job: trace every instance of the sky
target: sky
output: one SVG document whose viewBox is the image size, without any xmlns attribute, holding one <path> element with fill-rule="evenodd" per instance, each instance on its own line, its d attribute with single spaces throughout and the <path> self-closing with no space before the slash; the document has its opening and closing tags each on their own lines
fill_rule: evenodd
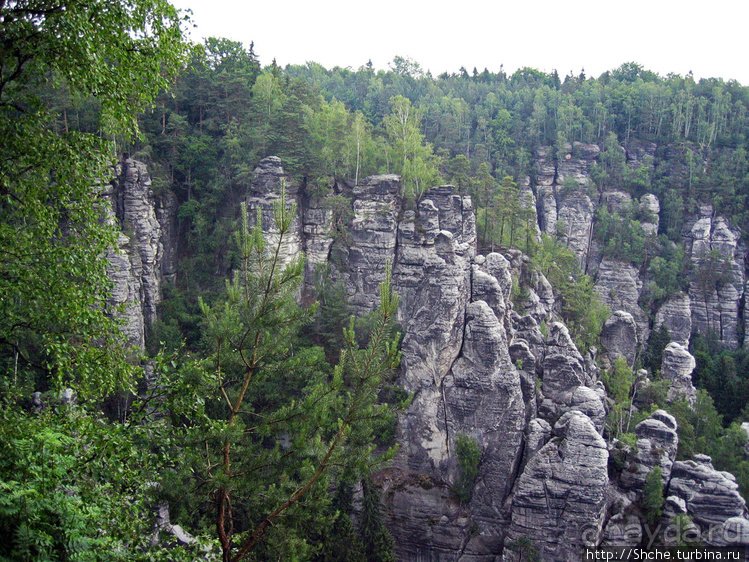
<svg viewBox="0 0 749 562">
<path fill-rule="evenodd" d="M 587 77 L 595 77 L 626 62 L 635 62 L 661 75 L 694 73 L 695 78 L 718 77 L 749 85 L 749 46 L 747 28 L 749 21 L 749 0 L 712 0 L 704 3 L 691 0 L 512 0 L 451 0 L 381 0 L 377 3 L 336 0 L 270 0 L 256 1 L 218 0 L 171 0 L 178 9 L 192 9 L 194 28 L 189 29 L 191 39 L 198 42 L 211 35 L 253 44 L 263 66 L 275 59 L 280 66 L 314 61 L 330 69 L 335 66 L 357 68 L 371 60 L 376 69 L 387 69 L 395 56 L 411 58 L 434 75 L 457 72 L 463 66 L 471 73 L 473 69 L 511 72 L 527 66 L 546 72 L 556 69 L 561 77 L 584 70 Z"/>
</svg>

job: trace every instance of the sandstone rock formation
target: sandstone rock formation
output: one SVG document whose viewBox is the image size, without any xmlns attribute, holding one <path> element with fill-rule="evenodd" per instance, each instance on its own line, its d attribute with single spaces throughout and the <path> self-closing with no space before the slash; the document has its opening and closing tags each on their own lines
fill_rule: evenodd
<svg viewBox="0 0 749 562">
<path fill-rule="evenodd" d="M 614 481 L 609 481 L 609 448 L 603 438 L 607 402 L 595 362 L 595 349 L 582 356 L 559 317 L 559 304 L 547 280 L 528 266 L 528 258 L 517 251 L 476 256 L 476 226 L 471 200 L 449 185 L 428 189 L 415 206 L 408 207 L 401 196 L 398 176 L 387 175 L 365 178 L 357 187 L 333 186 L 351 201 L 352 216 L 345 237 L 334 237 L 327 208 L 292 186 L 288 197 L 301 203 L 289 252 L 306 248 L 309 264 L 330 263 L 331 275 L 344 282 L 355 312 L 362 316 L 377 306 L 379 285 L 391 264 L 394 289 L 402 297 L 398 317 L 403 333 L 400 383 L 414 398 L 399 422 L 400 451 L 393 465 L 375 475 L 382 492 L 386 521 L 395 539 L 397 556 L 404 560 L 520 560 L 526 547 L 533 546 L 544 561 L 578 559 L 583 544 L 636 544 L 643 536 L 643 527 L 633 507 L 653 466 L 661 466 L 669 513 L 688 513 L 700 527 L 714 524 L 749 529 L 734 481 L 701 461 L 675 461 L 678 442 L 675 418 L 660 410 L 636 426 L 637 446 Z M 596 145 L 573 145 L 566 155 L 541 154 L 540 173 L 534 186 L 540 229 L 561 236 L 585 265 L 589 258 L 595 204 L 583 186 L 590 186 L 589 169 L 600 150 Z M 603 339 L 609 359 L 620 354 L 632 365 L 651 328 L 648 316 L 638 305 L 644 281 L 636 265 L 605 258 L 596 267 L 596 290 L 616 312 L 607 324 Z M 664 354 L 662 375 L 672 380 L 670 399 L 694 399 L 690 375 L 695 361 L 685 348 L 695 318 L 690 295 L 675 295 L 662 306 L 655 325 L 666 324 L 673 340 Z M 450 489 L 460 477 L 455 444 L 459 435 L 473 439 L 482 452 L 470 501 L 461 503 Z M 278 192 L 283 172 L 279 160 L 267 159 L 260 165 L 249 201 L 265 215 Z M 720 223 L 711 217 L 709 237 L 695 236 L 690 251 L 703 240 L 736 258 L 739 246 L 730 241 Z M 648 236 L 657 233 L 659 205 L 656 197 L 645 195 L 636 204 L 653 216 L 641 225 Z M 627 155 L 629 166 L 645 165 L 654 148 L 631 146 Z M 610 190 L 606 200 L 609 205 L 631 205 L 631 200 Z M 731 265 L 735 282 L 744 280 Z M 519 282 L 524 291 L 512 291 Z"/>
<path fill-rule="evenodd" d="M 730 473 L 717 471 L 713 468 L 711 458 L 704 455 L 697 455 L 694 460 L 676 461 L 673 466 L 667 494 L 682 499 L 687 513 L 700 528 L 703 534 L 702 539 L 706 545 L 716 545 L 725 544 L 727 537 L 723 532 L 723 526 L 730 520 L 737 518 L 745 520 L 739 527 L 745 530 L 747 511 L 744 499 L 740 496 L 735 479 Z"/>
<path fill-rule="evenodd" d="M 691 308 L 691 300 L 688 294 L 679 292 L 671 297 L 659 308 L 655 318 L 654 330 L 659 329 L 663 325 L 668 329 L 671 340 L 680 344 L 683 346 L 688 347 L 692 331 Z"/>
<path fill-rule="evenodd" d="M 174 198 L 169 196 L 159 199 L 155 197 L 151 187 L 152 183 L 145 164 L 128 158 L 116 166 L 116 178 L 103 194 L 109 201 L 112 214 L 108 220 L 116 222 L 121 231 L 118 237 L 118 247 L 111 250 L 108 255 L 109 263 L 108 272 L 114 286 L 108 304 L 125 309 L 119 315 L 124 321 L 123 330 L 130 344 L 142 348 L 145 341 L 145 331 L 156 319 L 157 307 L 161 300 L 161 284 L 165 276 L 173 277 L 175 272 L 175 247 L 173 239 Z"/>
<path fill-rule="evenodd" d="M 672 381 L 666 398 L 670 401 L 679 400 L 686 400 L 692 405 L 696 400 L 696 390 L 692 384 L 692 380 L 691 375 L 696 365 L 696 361 L 686 348 L 675 342 L 671 342 L 664 351 L 663 356 L 663 361 L 661 369 L 661 376 L 666 379 Z"/>
<path fill-rule="evenodd" d="M 711 205 L 702 205 L 693 223 L 687 227 L 683 239 L 695 273 L 690 279 L 689 294 L 691 300 L 693 329 L 703 334 L 714 333 L 728 348 L 736 348 L 739 344 L 738 335 L 740 300 L 746 280 L 744 273 L 744 255 L 747 253 L 740 242 L 738 231 L 731 229 L 725 218 L 715 215 Z"/>
<path fill-rule="evenodd" d="M 517 482 L 513 495 L 511 521 L 505 540 L 503 560 L 521 560 L 520 547 L 523 538 L 533 542 L 541 560 L 579 560 L 585 541 L 597 542 L 597 533 L 588 533 L 589 529 L 601 529 L 606 509 L 606 489 L 608 484 L 607 463 L 608 457 L 606 445 L 588 417 L 579 412 L 568 412 L 561 417 L 554 427 L 554 437 L 531 458 Z"/>
<path fill-rule="evenodd" d="M 663 410 L 657 410 L 647 419 L 639 423 L 635 429 L 637 440 L 636 452 L 630 464 L 623 472 L 621 478 L 621 485 L 624 490 L 632 490 L 638 493 L 642 492 L 647 476 L 656 466 L 660 467 L 664 485 L 668 484 L 673 464 L 675 460 L 678 446 L 677 425 L 675 418 Z"/>
<path fill-rule="evenodd" d="M 601 343 L 607 350 L 612 360 L 620 356 L 626 360 L 628 365 L 632 366 L 638 351 L 637 326 L 632 315 L 624 311 L 616 311 L 613 315 L 608 318 L 604 324 L 601 336 Z"/>
</svg>

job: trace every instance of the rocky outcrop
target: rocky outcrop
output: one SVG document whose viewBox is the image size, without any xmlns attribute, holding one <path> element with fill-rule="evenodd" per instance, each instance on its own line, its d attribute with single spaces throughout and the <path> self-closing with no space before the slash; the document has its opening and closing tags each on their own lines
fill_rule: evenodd
<svg viewBox="0 0 749 562">
<path fill-rule="evenodd" d="M 701 529 L 703 542 L 708 545 L 727 544 L 727 534 L 722 532 L 732 519 L 736 528 L 745 529 L 748 523 L 746 505 L 738 490 L 738 486 L 733 475 L 713 469 L 711 458 L 704 455 L 697 455 L 694 460 L 676 461 L 673 465 L 667 495 L 682 499 L 687 513 Z M 747 520 L 736 526 L 735 518 Z"/>
<path fill-rule="evenodd" d="M 687 400 L 690 404 L 694 404 L 696 400 L 696 390 L 693 385 L 691 375 L 696 365 L 695 359 L 688 351 L 685 347 L 675 342 L 671 342 L 664 350 L 661 371 L 661 376 L 671 382 L 667 397 L 668 401 Z"/>
<path fill-rule="evenodd" d="M 643 284 L 638 269 L 630 263 L 604 257 L 598 268 L 595 284 L 595 289 L 603 303 L 612 309 L 627 312 L 632 316 L 637 326 L 637 337 L 640 344 L 646 342 L 650 332 L 647 314 L 639 306 L 639 299 Z"/>
<path fill-rule="evenodd" d="M 513 491 L 511 520 L 504 544 L 503 560 L 522 560 L 522 541 L 529 541 L 536 549 L 541 560 L 567 560 L 580 559 L 584 542 L 596 544 L 606 511 L 606 491 L 608 484 L 607 464 L 608 456 L 605 443 L 588 417 L 580 412 L 568 412 L 561 417 L 554 427 L 554 437 L 529 460 Z"/>
<path fill-rule="evenodd" d="M 398 232 L 398 252 L 393 254 L 393 288 L 402 297 L 398 317 L 404 326 L 402 370 L 402 383 L 405 389 L 415 394 L 412 404 L 402 421 L 402 431 L 406 437 L 404 445 L 410 470 L 433 472 L 448 456 L 447 435 L 443 382 L 460 352 L 463 345 L 466 317 L 466 307 L 471 297 L 471 261 L 475 236 L 475 225 L 470 207 L 464 208 L 464 200 L 443 187 L 426 192 L 419 206 L 419 214 L 406 212 Z M 497 285 L 496 299 L 502 295 Z M 469 222 L 463 225 L 464 215 Z M 358 267 L 355 260 L 351 266 Z"/>
<path fill-rule="evenodd" d="M 668 329 L 671 341 L 677 342 L 683 346 L 688 347 L 692 331 L 691 308 L 691 300 L 688 294 L 679 292 L 668 299 L 658 310 L 655 317 L 654 330 L 658 330 L 662 325 Z"/>
<path fill-rule="evenodd" d="M 641 493 L 648 475 L 656 466 L 660 467 L 664 485 L 668 483 L 678 446 L 677 425 L 675 418 L 663 410 L 657 410 L 647 419 L 639 423 L 635 429 L 637 440 L 636 450 L 634 457 L 622 473 L 620 482 L 623 489 Z"/>
<path fill-rule="evenodd" d="M 731 229 L 726 219 L 715 215 L 711 205 L 702 205 L 694 222 L 687 226 L 683 238 L 694 272 L 690 279 L 689 291 L 692 313 L 692 328 L 702 334 L 714 333 L 728 348 L 736 348 L 738 344 L 740 302 L 746 280 L 744 273 L 744 256 L 746 252 L 741 243 L 738 231 Z"/>
<path fill-rule="evenodd" d="M 590 249 L 595 208 L 589 195 L 580 189 L 575 189 L 563 195 L 557 205 L 557 215 L 556 232 L 561 243 L 575 253 L 580 263 L 584 264 Z"/>
<path fill-rule="evenodd" d="M 526 418 L 520 375 L 510 361 L 506 334 L 500 321 L 486 302 L 480 300 L 467 304 L 465 333 L 462 352 L 453 365 L 444 383 L 445 412 L 451 452 L 455 450 L 452 441 L 459 435 L 464 434 L 475 438 L 483 452 L 471 502 L 471 510 L 478 532 L 469 544 L 471 551 L 486 554 L 496 550 L 496 530 L 498 513 L 512 486 L 521 457 Z M 452 456 L 452 472 L 457 479 L 457 458 Z"/>
<path fill-rule="evenodd" d="M 291 215 L 291 223 L 288 231 L 284 234 L 279 251 L 280 264 L 286 265 L 296 258 L 302 255 L 302 222 L 300 208 L 300 197 L 299 186 L 285 173 L 279 157 L 270 156 L 261 160 L 254 172 L 249 193 L 246 198 L 248 221 L 251 228 L 259 219 L 262 223 L 262 228 L 268 247 L 274 247 L 278 242 L 280 235 L 279 225 L 276 224 L 275 207 L 280 204 L 283 191 L 287 210 Z"/>
<path fill-rule="evenodd" d="M 172 238 L 175 202 L 172 195 L 158 199 L 154 196 L 151 179 L 144 163 L 130 159 L 126 159 L 116 166 L 116 178 L 104 193 L 110 204 L 111 214 L 108 220 L 116 222 L 120 229 L 117 244 L 108 254 L 109 264 L 108 273 L 113 285 L 109 300 L 110 305 L 120 310 L 114 314 L 123 320 L 123 330 L 130 344 L 140 348 L 144 346 L 146 329 L 156 320 L 158 305 L 161 301 L 161 288 L 163 277 L 173 277 L 176 269 L 175 245 Z"/>
<path fill-rule="evenodd" d="M 565 146 L 567 152 L 556 154 L 548 147 L 539 148 L 537 152 L 538 164 L 538 173 L 536 177 L 537 193 L 537 204 L 539 211 L 539 225 L 541 230 L 551 236 L 559 235 L 564 244 L 577 254 L 582 264 L 587 256 L 591 241 L 594 205 L 584 188 L 591 183 L 589 172 L 592 164 L 600 152 L 598 145 L 574 142 Z"/>
<path fill-rule="evenodd" d="M 623 311 L 616 311 L 613 315 L 608 318 L 604 324 L 602 332 L 600 337 L 601 343 L 607 350 L 612 360 L 621 357 L 625 359 L 628 365 L 633 366 L 638 350 L 637 326 L 631 314 Z"/>
<path fill-rule="evenodd" d="M 609 449 L 602 437 L 608 401 L 598 375 L 595 348 L 582 355 L 559 317 L 559 304 L 548 282 L 519 251 L 476 256 L 476 226 L 471 200 L 449 185 L 428 189 L 413 208 L 404 204 L 397 175 L 367 177 L 357 187 L 334 186 L 330 189 L 350 201 L 353 218 L 345 225 L 345 237 L 331 231 L 329 208 L 293 185 L 288 196 L 300 204 L 289 249 L 305 248 L 309 264 L 330 263 L 331 277 L 343 281 L 356 314 L 364 315 L 378 304 L 378 287 L 391 264 L 393 289 L 401 296 L 398 319 L 403 331 L 400 385 L 414 397 L 399 421 L 399 452 L 392 466 L 374 475 L 385 505 L 385 519 L 395 539 L 397 556 L 404 560 L 520 560 L 530 544 L 543 560 L 577 560 L 584 544 L 636 544 L 644 535 L 636 504 L 648 474 L 660 465 L 670 513 L 701 514 L 699 526 L 710 520 L 745 525 L 728 485 L 713 471 L 692 482 L 675 459 L 678 442 L 674 417 L 660 410 L 636 426 L 637 448 L 630 449 L 618 443 L 617 460 L 625 459 L 609 481 Z M 586 264 L 595 205 L 587 191 L 589 167 L 598 153 L 588 145 L 572 146 L 568 155 L 544 156 L 539 180 L 534 186 L 541 229 L 554 234 L 567 227 L 562 237 Z M 596 290 L 615 312 L 606 324 L 602 340 L 606 350 L 598 358 L 623 356 L 631 366 L 650 331 L 649 318 L 637 305 L 643 285 L 642 272 L 632 264 L 603 258 L 597 269 Z M 670 399 L 693 398 L 690 375 L 694 360 L 680 343 L 689 338 L 690 296 L 674 296 L 661 307 L 660 318 L 675 339 L 665 352 L 662 374 L 673 381 Z M 265 216 L 276 198 L 284 174 L 279 161 L 266 159 L 258 170 L 249 202 Z M 452 490 L 461 477 L 456 447 L 458 437 L 472 439 L 482 452 L 469 500 L 460 501 Z M 644 195 L 637 203 L 646 235 L 657 232 L 658 199 Z M 701 505 L 724 501 L 695 499 L 709 494 L 706 482 L 719 482 L 733 508 L 710 515 Z M 626 194 L 609 190 L 605 204 L 622 209 L 633 204 Z M 646 149 L 628 161 L 649 156 Z"/>
<path fill-rule="evenodd" d="M 379 285 L 385 278 L 387 264 L 394 265 L 399 224 L 398 217 L 403 210 L 398 176 L 392 175 L 366 177 L 353 191 L 353 220 L 349 230 L 350 240 L 346 243 L 336 243 L 331 250 L 331 261 L 345 281 L 352 307 L 357 315 L 362 315 L 375 309 L 379 301 Z M 415 214 L 403 217 L 402 225 L 405 229 L 409 223 L 415 228 Z M 425 215 L 423 221 L 427 222 L 438 214 L 435 207 L 429 220 L 426 216 L 430 210 L 425 208 Z"/>
<path fill-rule="evenodd" d="M 660 204 L 658 198 L 652 194 L 645 194 L 640 198 L 639 207 L 639 215 L 643 217 L 640 222 L 644 233 L 649 236 L 656 236 L 658 232 L 659 222 Z"/>
</svg>

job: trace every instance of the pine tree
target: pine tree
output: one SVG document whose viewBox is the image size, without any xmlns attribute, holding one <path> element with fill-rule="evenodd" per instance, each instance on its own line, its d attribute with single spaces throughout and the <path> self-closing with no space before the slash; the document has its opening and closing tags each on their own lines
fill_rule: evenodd
<svg viewBox="0 0 749 562">
<path fill-rule="evenodd" d="M 380 497 L 370 477 L 362 481 L 364 497 L 359 529 L 365 548 L 367 562 L 393 562 L 395 559 L 392 551 L 394 546 L 392 537 L 382 522 L 380 507 Z"/>
<path fill-rule="evenodd" d="M 305 529 L 325 524 L 317 520 L 328 504 L 327 479 L 334 469 L 356 474 L 366 473 L 374 463 L 391 457 L 395 451 L 373 458 L 374 421 L 390 417 L 396 408 L 376 401 L 384 378 L 398 361 L 397 340 L 390 340 L 391 326 L 399 300 L 391 294 L 389 279 L 381 286 L 381 304 L 366 350 L 356 347 L 353 320 L 345 333 L 346 350 L 330 376 L 324 369 L 321 353 L 295 349 L 296 334 L 311 317 L 315 309 L 301 309 L 295 301 L 304 268 L 301 257 L 284 264 L 280 252 L 291 227 L 295 209 L 286 205 L 284 192 L 274 210 L 277 232 L 272 245 L 265 242 L 259 220 L 250 232 L 245 208 L 238 239 L 242 264 L 227 288 L 228 300 L 212 307 L 202 303 L 207 325 L 207 334 L 214 343 L 212 384 L 212 412 L 208 418 L 192 420 L 203 424 L 206 456 L 197 471 L 212 490 L 213 519 L 225 561 L 238 560 L 267 547 L 279 552 L 305 550 Z"/>
<path fill-rule="evenodd" d="M 646 522 L 653 530 L 657 524 L 662 514 L 662 508 L 664 503 L 662 473 L 660 466 L 655 466 L 647 475 L 642 495 L 641 506 L 644 512 Z"/>
</svg>

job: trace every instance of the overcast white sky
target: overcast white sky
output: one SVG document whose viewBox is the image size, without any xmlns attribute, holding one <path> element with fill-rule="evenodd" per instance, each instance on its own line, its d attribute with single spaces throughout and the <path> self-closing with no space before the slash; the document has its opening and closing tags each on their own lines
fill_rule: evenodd
<svg viewBox="0 0 749 562">
<path fill-rule="evenodd" d="M 632 60 L 662 75 L 672 72 L 683 75 L 692 71 L 696 77 L 722 77 L 749 85 L 749 0 L 715 0 L 699 2 L 691 0 L 496 0 L 492 2 L 485 0 L 381 0 L 377 3 L 346 0 L 269 0 L 244 2 L 235 0 L 171 0 L 179 8 L 192 9 L 195 28 L 190 31 L 194 41 L 213 35 L 254 44 L 263 66 L 275 58 L 280 66 L 316 61 L 326 67 L 341 66 L 356 69 L 371 59 L 376 68 L 386 69 L 395 55 L 412 58 L 435 76 L 445 71 L 456 72 L 459 68 L 498 71 L 502 63 L 508 74 L 525 65 L 548 72 L 556 68 L 561 77 L 584 70 L 592 78 Z"/>
</svg>

